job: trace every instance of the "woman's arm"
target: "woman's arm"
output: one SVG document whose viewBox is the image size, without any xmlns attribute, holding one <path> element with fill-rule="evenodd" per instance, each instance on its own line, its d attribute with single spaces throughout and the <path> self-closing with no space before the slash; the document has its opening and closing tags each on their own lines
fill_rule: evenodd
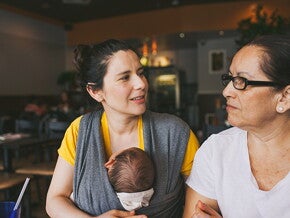
<svg viewBox="0 0 290 218">
<path fill-rule="evenodd" d="M 69 164 L 63 159 L 60 156 L 58 159 L 47 195 L 46 210 L 49 216 L 55 218 L 59 217 L 63 218 L 78 217 L 82 218 L 91 217 L 77 208 L 74 204 L 70 199 L 70 195 L 73 189 L 73 176 L 74 170 L 73 166 Z"/>
<path fill-rule="evenodd" d="M 201 214 L 204 213 L 205 217 L 222 217 L 216 211 L 220 212 L 217 201 L 213 199 L 208 198 L 200 194 L 189 187 L 187 185 L 185 204 L 183 218 L 192 218 L 194 214 L 195 213 L 199 213 L 199 215 L 203 215 Z M 214 209 L 214 211 L 211 211 L 210 208 Z M 199 201 L 201 201 L 207 205 L 203 204 Z M 204 216 L 200 216 L 198 217 L 202 217 Z M 207 216 L 210 215 L 212 216 Z"/>
<path fill-rule="evenodd" d="M 72 192 L 73 188 L 73 178 L 74 168 L 63 159 L 59 157 L 55 168 L 54 173 L 47 195 L 46 206 L 46 210 L 49 216 L 53 218 L 72 218 L 70 217 L 87 218 L 97 217 L 99 218 L 103 217 L 110 218 L 144 218 L 148 217 L 144 215 L 134 215 L 135 213 L 134 211 L 128 212 L 130 211 L 111 210 L 99 216 L 91 216 L 82 211 L 76 207 L 69 197 Z"/>
</svg>

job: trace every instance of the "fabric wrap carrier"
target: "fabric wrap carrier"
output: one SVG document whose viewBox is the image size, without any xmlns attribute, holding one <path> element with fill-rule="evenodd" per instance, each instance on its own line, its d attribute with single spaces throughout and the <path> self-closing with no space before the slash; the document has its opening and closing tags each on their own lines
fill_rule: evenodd
<svg viewBox="0 0 290 218">
<path fill-rule="evenodd" d="M 156 172 L 154 187 L 154 193 L 148 207 L 144 207 L 137 210 L 135 214 L 144 214 L 150 217 L 166 218 L 173 217 L 175 218 L 182 217 L 184 203 L 185 193 L 184 179 L 180 172 L 182 165 L 189 136 L 190 127 L 179 118 L 169 114 L 147 111 L 142 115 L 145 150 L 149 155 L 153 161 Z M 80 209 L 89 214 L 94 216 L 102 214 L 113 209 L 124 210 L 114 190 L 109 181 L 106 168 L 103 166 L 106 161 L 106 156 L 104 148 L 104 143 L 101 131 L 101 118 L 103 111 L 99 110 L 84 115 L 81 121 L 78 136 L 77 148 L 75 165 L 74 184 L 73 188 L 75 203 Z"/>
</svg>

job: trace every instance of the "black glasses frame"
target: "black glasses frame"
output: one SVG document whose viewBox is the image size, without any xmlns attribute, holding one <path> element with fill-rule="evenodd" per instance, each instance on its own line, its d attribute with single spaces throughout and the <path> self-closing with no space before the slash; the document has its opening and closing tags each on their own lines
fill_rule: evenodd
<svg viewBox="0 0 290 218">
<path fill-rule="evenodd" d="M 226 74 L 222 74 L 221 76 L 222 84 L 226 87 L 231 80 L 233 83 L 233 87 L 238 90 L 245 90 L 248 85 L 257 86 L 261 86 L 259 87 L 265 86 L 269 86 L 273 87 L 278 85 L 277 84 L 273 82 L 269 81 L 257 81 L 249 80 L 243 77 L 238 76 L 234 77 L 230 75 Z M 242 88 L 236 87 L 236 83 L 234 83 L 238 80 L 243 81 L 243 86 Z"/>
</svg>

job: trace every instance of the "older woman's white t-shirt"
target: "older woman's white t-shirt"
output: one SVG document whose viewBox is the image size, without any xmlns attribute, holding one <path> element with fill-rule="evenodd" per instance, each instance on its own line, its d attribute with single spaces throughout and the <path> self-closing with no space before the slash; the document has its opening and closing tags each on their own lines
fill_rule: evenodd
<svg viewBox="0 0 290 218">
<path fill-rule="evenodd" d="M 269 191 L 265 191 L 259 190 L 257 183 L 251 171 L 247 145 L 247 132 L 234 127 L 217 134 L 211 135 L 203 144 L 198 151 L 195 157 L 193 167 L 190 175 L 186 182 L 190 187 L 202 195 L 217 200 L 220 209 L 224 218 L 277 218 L 290 218 L 290 173 Z"/>
</svg>

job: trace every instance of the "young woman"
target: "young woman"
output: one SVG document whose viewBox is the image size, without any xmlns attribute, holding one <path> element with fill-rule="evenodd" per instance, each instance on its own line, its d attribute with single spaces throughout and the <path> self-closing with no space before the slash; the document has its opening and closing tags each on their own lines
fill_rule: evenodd
<svg viewBox="0 0 290 218">
<path fill-rule="evenodd" d="M 77 217 L 182 217 L 184 201 L 184 176 L 189 175 L 195 153 L 198 147 L 197 139 L 187 124 L 174 115 L 154 113 L 146 110 L 146 100 L 148 89 L 148 84 L 144 75 L 144 71 L 136 52 L 125 43 L 117 40 L 109 40 L 102 43 L 90 46 L 86 45 L 78 46 L 75 53 L 75 60 L 84 85 L 90 96 L 102 105 L 103 109 L 86 114 L 76 119 L 67 130 L 59 151 L 59 156 L 47 196 L 47 213 L 52 217 Z M 104 165 L 112 154 L 130 147 L 139 147 L 147 152 L 155 165 L 156 175 L 154 186 L 155 193 L 148 206 L 135 211 L 125 211 L 108 179 L 107 171 Z M 70 195 L 73 191 L 75 204 L 70 199 Z"/>
</svg>

